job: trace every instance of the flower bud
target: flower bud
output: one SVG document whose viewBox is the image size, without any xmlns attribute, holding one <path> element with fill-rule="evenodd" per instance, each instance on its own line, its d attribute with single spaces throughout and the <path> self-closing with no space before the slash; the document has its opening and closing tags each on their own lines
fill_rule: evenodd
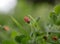
<svg viewBox="0 0 60 44">
<path fill-rule="evenodd" d="M 56 41 L 57 40 L 59 39 L 55 36 L 53 36 L 52 39 Z"/>
<path fill-rule="evenodd" d="M 2 27 L 5 29 L 3 30 L 9 31 L 9 27 L 7 26 Z"/>
<path fill-rule="evenodd" d="M 25 16 L 24 18 L 25 22 L 30 23 L 30 21 L 29 17 Z"/>
</svg>

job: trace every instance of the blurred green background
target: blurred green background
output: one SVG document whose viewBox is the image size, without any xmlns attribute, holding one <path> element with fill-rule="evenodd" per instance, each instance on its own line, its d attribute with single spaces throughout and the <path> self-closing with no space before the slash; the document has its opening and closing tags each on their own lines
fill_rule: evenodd
<svg viewBox="0 0 60 44">
<path fill-rule="evenodd" d="M 59 4 L 60 1 L 58 0 L 48 0 L 50 1 L 46 0 L 18 0 L 18 2 L 14 12 L 12 16 L 13 16 L 23 25 L 22 21 L 23 23 L 24 21 L 23 20 L 24 16 L 29 15 L 33 15 L 31 16 L 36 17 L 40 16 L 42 19 L 43 20 L 47 20 L 47 16 L 49 15 L 49 12 L 53 11 L 54 6 L 58 4 Z M 3 24 L 7 23 L 7 22 L 10 18 L 7 16 L 12 14 L 4 15 L 1 14 L 0 17 L 0 24 Z M 6 22 L 6 20 L 7 20 L 7 21 Z"/>
<path fill-rule="evenodd" d="M 49 13 L 55 9 L 53 9 L 56 5 L 60 3 L 60 0 L 51 0 L 51 1 L 48 1 L 48 0 L 41 0 L 39 1 L 39 0 L 18 0 L 18 2 L 14 12 L 13 14 L 8 14 L 6 15 L 6 14 L 4 15 L 4 14 L 0 14 L 0 25 L 4 26 L 5 25 L 9 26 L 10 27 L 10 31 L 9 32 L 6 32 L 0 28 L 0 39 L 4 39 L 0 41 L 0 42 L 5 40 L 10 40 L 11 41 L 11 40 L 13 41 L 12 39 L 9 39 L 10 35 L 12 35 L 12 38 L 14 38 L 14 36 L 16 36 L 17 34 L 19 35 L 18 33 L 20 33 L 20 30 L 18 30 L 18 28 L 15 23 L 11 19 L 9 16 L 11 15 L 12 16 L 21 24 L 22 27 L 27 30 L 28 34 L 30 30 L 27 29 L 30 29 L 30 27 L 29 26 L 27 26 L 27 24 L 25 23 L 25 21 L 24 21 L 24 16 L 30 15 L 33 16 L 34 18 L 40 17 L 41 19 L 45 23 L 49 22 L 49 17 L 48 16 L 49 16 Z M 13 44 L 13 42 L 9 44 Z M 11 33 L 13 33 L 11 34 Z M 16 35 L 15 34 L 16 34 Z M 3 43 L 4 44 L 4 43 Z M 8 43 L 7 43 L 8 44 Z M 15 44 L 15 43 L 14 44 Z"/>
</svg>

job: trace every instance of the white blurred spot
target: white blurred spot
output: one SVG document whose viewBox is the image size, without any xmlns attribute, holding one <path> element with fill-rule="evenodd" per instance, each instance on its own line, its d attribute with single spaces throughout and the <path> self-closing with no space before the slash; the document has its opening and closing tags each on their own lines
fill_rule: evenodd
<svg viewBox="0 0 60 44">
<path fill-rule="evenodd" d="M 11 12 L 13 10 L 14 10 L 15 7 L 17 3 L 17 0 L 0 0 L 0 13 L 5 13 L 3 14 Z"/>
</svg>

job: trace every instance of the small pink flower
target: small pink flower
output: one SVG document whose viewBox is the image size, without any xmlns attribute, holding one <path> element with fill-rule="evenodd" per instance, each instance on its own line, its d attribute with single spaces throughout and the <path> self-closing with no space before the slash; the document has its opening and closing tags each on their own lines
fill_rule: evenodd
<svg viewBox="0 0 60 44">
<path fill-rule="evenodd" d="M 2 27 L 5 29 L 3 30 L 9 31 L 9 27 L 7 26 Z"/>
<path fill-rule="evenodd" d="M 30 23 L 30 21 L 29 17 L 25 16 L 24 18 L 25 22 Z"/>
</svg>

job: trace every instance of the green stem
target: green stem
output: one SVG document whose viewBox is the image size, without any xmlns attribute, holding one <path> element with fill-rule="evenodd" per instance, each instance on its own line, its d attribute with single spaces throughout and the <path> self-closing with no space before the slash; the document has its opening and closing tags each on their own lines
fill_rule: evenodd
<svg viewBox="0 0 60 44">
<path fill-rule="evenodd" d="M 10 17 L 15 24 L 17 25 L 20 30 L 21 33 L 27 35 L 28 35 L 28 34 L 24 28 L 23 30 L 23 28 L 19 22 L 12 16 L 10 16 Z"/>
</svg>

